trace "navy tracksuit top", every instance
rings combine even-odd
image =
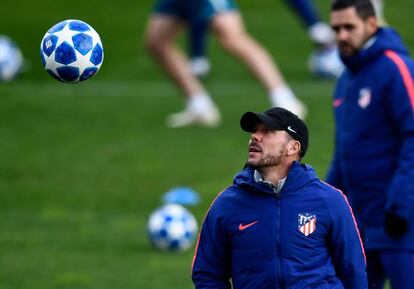
[[[227,288],[244,289],[280,289],[284,288],[297,289],[321,288],[338,289],[358,289],[367,288],[364,252],[353,215],[345,197],[341,192],[318,179],[313,169],[309,166],[294,162],[281,192],[276,196],[271,186],[254,181],[254,169],[246,168],[236,175],[234,184],[220,193],[211,206],[203,223],[194,258],[192,276],[195,287],[199,289],[206,288],[216,289]]]
[[[399,239],[395,239],[387,235],[384,228],[384,215],[386,209],[409,220],[414,220],[414,84],[412,76],[414,75],[414,61],[409,57],[408,52],[398,34],[392,28],[381,28],[369,42],[367,46],[354,56],[343,59],[346,69],[338,81],[334,98],[336,133],[335,155],[327,178],[327,182],[340,189],[346,194],[355,213],[366,249],[391,249],[414,250],[414,222],[409,221],[409,232]]]

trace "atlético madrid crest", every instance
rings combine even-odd
[[[370,89],[368,88],[364,88],[360,90],[359,94],[358,105],[363,109],[367,108],[368,106],[371,102],[372,94]]]
[[[306,236],[307,236],[315,232],[316,228],[316,221],[317,219],[315,214],[307,213],[299,213],[298,216],[298,228],[300,232]]]

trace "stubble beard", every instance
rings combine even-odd
[[[282,156],[285,149],[284,145],[279,151],[273,154],[269,154],[264,156],[258,160],[257,161],[253,160],[248,160],[246,164],[250,167],[254,169],[260,170],[260,169],[268,167],[274,167],[280,165],[282,162]]]
[[[363,48],[366,43],[372,36],[371,34],[370,36],[367,30],[368,29],[364,29],[364,34],[361,43],[356,44],[348,43],[349,42],[338,43],[338,48],[341,54],[342,55],[346,57],[354,56],[355,55]],[[345,49],[348,48],[348,50]]]

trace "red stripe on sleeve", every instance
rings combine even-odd
[[[206,217],[212,206],[217,199],[224,191],[223,189],[216,197],[215,197],[206,213],[203,221],[200,227],[200,229],[197,240],[195,248],[195,250],[193,258],[191,267],[191,271],[193,271],[194,265],[196,258],[197,253],[200,239],[202,227]]]
[[[395,63],[402,77],[404,85],[407,91],[411,105],[411,107],[414,114],[414,83],[410,72],[406,64],[398,54],[391,50],[386,50],[385,54],[389,59]]]
[[[364,247],[363,243],[359,230],[353,210],[345,194],[339,189],[321,180],[321,182],[334,189],[339,192],[344,199],[350,211],[353,221],[355,228],[357,232],[360,243],[360,244],[365,262],[366,264],[366,256]]]

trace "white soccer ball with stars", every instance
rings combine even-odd
[[[46,71],[53,77],[58,80],[68,83],[76,83],[84,81],[90,78],[98,72],[102,64],[104,56],[104,52],[101,40],[97,32],[88,24],[79,20],[65,20],[55,25],[47,31],[41,42],[40,51],[42,63]]]
[[[13,80],[20,71],[22,67],[23,63],[23,56],[20,49],[18,47],[15,42],[14,42],[8,37],[4,35],[0,35],[0,82],[4,82]]]
[[[183,251],[189,249],[193,244],[197,236],[198,228],[196,219],[187,209],[180,205],[176,204],[167,204],[162,207],[157,209],[150,215],[147,226],[149,237],[152,244],[158,249],[166,251]]]

